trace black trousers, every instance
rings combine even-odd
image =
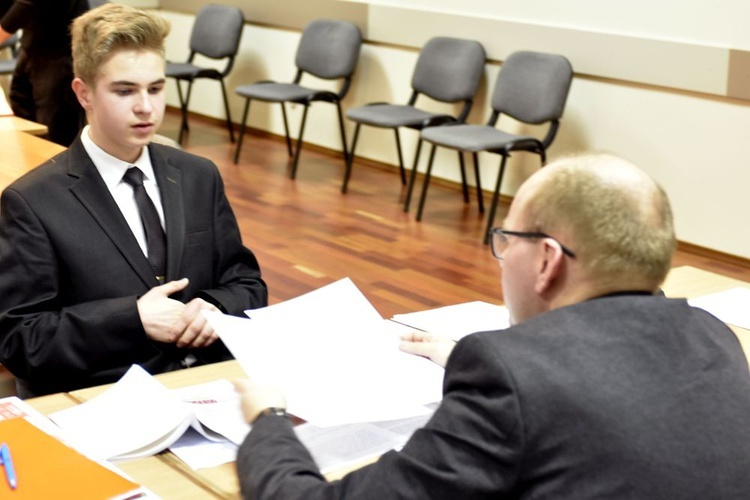
[[[43,124],[47,126],[49,140],[67,147],[74,141],[85,122],[85,115],[72,90],[71,83],[73,78],[72,61],[68,55],[31,55],[22,48],[19,52],[18,62],[11,81],[9,99],[12,110],[16,116]]]

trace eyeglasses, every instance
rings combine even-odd
[[[490,235],[491,250],[494,257],[499,260],[502,260],[502,255],[506,249],[509,243],[508,236],[513,236],[521,238],[535,239],[542,238],[548,238],[557,242],[560,246],[564,254],[574,259],[575,254],[563,244],[553,237],[543,232],[525,232],[505,230],[501,228],[491,228]]]

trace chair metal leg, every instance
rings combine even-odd
[[[187,128],[187,106],[183,97],[180,79],[175,79],[176,83],[178,95],[178,98],[180,102],[181,114],[181,118],[180,129],[178,135],[178,143],[182,144],[184,130]]]
[[[480,171],[479,164],[478,153],[474,152],[472,155],[473,159],[474,168],[476,183],[476,187],[478,204],[480,213],[484,213],[483,193],[481,185]]]
[[[500,192],[501,185],[508,156],[507,154],[502,154],[501,164],[492,200],[483,242],[487,245],[489,243],[490,229],[492,229],[493,224]]]
[[[416,219],[417,221],[421,221],[426,196],[431,174],[431,170],[433,165],[436,149],[436,145],[433,144],[430,153],[428,164],[423,183],[423,187],[421,195],[420,202]]]
[[[230,112],[226,90],[223,79],[219,80],[221,85],[222,92],[225,109],[226,117],[226,123],[230,134],[230,138],[231,144],[235,142],[234,130]]]
[[[458,153],[459,162],[462,184],[462,194],[463,192],[464,203],[469,203],[469,195],[467,182],[466,177],[465,163],[464,161],[463,152],[459,150]]]
[[[344,158],[345,166],[348,162],[348,158],[349,156],[347,148],[345,128],[343,119],[343,115],[339,100],[335,102],[337,110],[338,119],[342,143],[342,147]]]
[[[297,171],[301,149],[303,144],[303,137],[307,115],[309,108],[309,104],[305,103],[304,108],[303,115],[301,123],[293,162],[291,175],[290,177],[295,180]]]
[[[237,164],[241,149],[243,140],[245,134],[246,126],[246,122],[249,110],[251,100],[250,98],[246,98],[240,129],[240,130],[234,157],[234,164]]]
[[[418,141],[412,168],[411,172],[404,205],[403,211],[408,212],[410,207],[410,203],[413,191],[414,186],[416,181],[416,177],[419,159],[423,142],[421,138]]]
[[[394,128],[396,143],[399,164],[400,170],[402,185],[406,185],[406,181],[405,170],[403,160],[402,150],[401,146],[399,130],[398,128]]]
[[[288,121],[285,104],[284,102],[280,102],[281,105],[283,121],[288,152],[289,157],[293,157],[293,152],[291,139],[289,131]]]
[[[352,144],[349,153],[346,163],[346,168],[343,182],[341,190],[342,194],[347,192],[348,184],[351,174],[353,161],[354,161],[354,155],[356,147],[358,141],[359,133],[361,127],[361,123],[356,123],[354,133]]]

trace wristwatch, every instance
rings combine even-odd
[[[272,415],[276,416],[289,417],[287,413],[285,408],[273,407],[269,407],[261,411],[255,418],[251,424],[254,424],[263,417]]]

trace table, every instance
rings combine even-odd
[[[0,191],[6,187],[19,177],[52,157],[64,151],[65,147],[30,134],[14,130],[0,130]]]
[[[38,136],[42,136],[48,134],[48,127],[45,125],[31,121],[15,116],[0,116],[0,131],[16,131],[23,132]]]
[[[168,451],[155,456],[116,464],[137,482],[147,487],[166,500],[172,499],[239,498],[239,486],[234,464],[228,464],[208,469],[193,471]],[[750,283],[730,278],[688,266],[672,269],[663,287],[666,296],[691,298],[739,286],[750,287]],[[225,378],[230,380],[243,377],[244,373],[236,361],[219,363],[157,375],[156,378],[169,388],[177,388]],[[78,390],[67,394],[57,394],[27,401],[45,414],[86,401],[101,394],[109,385]],[[750,331],[735,327],[731,327],[740,340],[746,354],[750,359]],[[364,464],[328,474],[328,480],[340,478],[348,472]]]

